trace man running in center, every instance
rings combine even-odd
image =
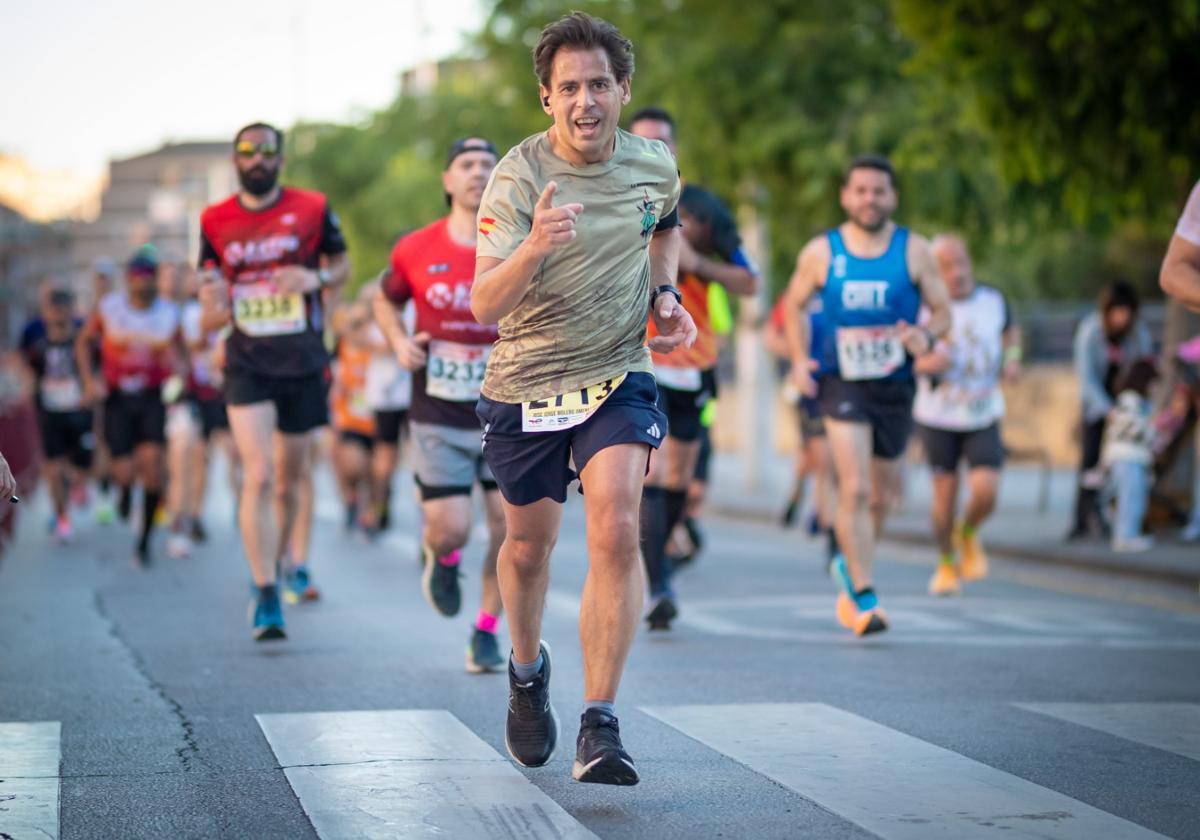
[[[668,417],[668,435],[661,452],[652,456],[651,470],[643,492],[641,511],[641,549],[650,585],[651,603],[646,618],[651,630],[666,630],[677,614],[676,598],[670,583],[672,570],[667,554],[667,541],[686,513],[688,492],[701,451],[701,416],[708,403],[716,397],[717,336],[709,314],[709,284],[718,284],[734,294],[750,296],[758,291],[758,274],[743,251],[737,226],[728,208],[713,194],[690,184],[681,193],[680,212],[684,232],[680,244],[678,285],[686,308],[696,321],[698,336],[694,347],[667,355],[652,355],[659,396],[659,406]],[[630,123],[630,132],[641,137],[661,141],[675,154],[674,123],[668,112],[654,107],[637,111]]]
[[[454,617],[461,609],[459,563],[474,521],[470,494],[477,481],[482,488],[490,538],[483,564],[481,605],[466,652],[466,669],[474,674],[499,668],[504,662],[495,636],[502,605],[496,576],[496,558],[504,537],[504,520],[494,478],[480,455],[480,422],[474,410],[497,331],[492,321],[485,327],[471,313],[471,289],[475,277],[476,213],[498,155],[491,141],[471,136],[451,144],[442,178],[449,215],[400,239],[393,250],[390,269],[375,300],[375,315],[401,365],[413,372],[413,396],[408,418],[413,468],[421,497],[424,526],[422,535],[423,591],[428,602],[443,616]],[[415,302],[416,322],[412,336],[404,327],[399,312],[410,299]]]
[[[263,641],[287,638],[275,573],[285,555],[299,508],[298,486],[311,476],[311,431],[327,423],[326,383],[328,356],[322,340],[324,326],[323,291],[338,288],[349,277],[350,265],[341,229],[324,195],[277,183],[284,160],[282,131],[262,122],[240,128],[234,139],[233,159],[240,186],[238,193],[202,212],[200,266],[210,278],[201,289],[201,330],[231,330],[225,342],[224,384],[229,423],[244,470],[238,517],[242,541],[257,593],[251,609],[254,639]],[[311,584],[305,566],[284,570],[302,591]]]
[[[821,295],[825,322],[820,362],[823,375],[819,398],[838,486],[836,533],[841,552],[833,559],[832,572],[841,589],[836,611],[839,622],[859,636],[886,630],[889,623],[871,583],[875,545],[890,505],[889,489],[898,485],[900,463],[913,427],[912,406],[915,392],[913,358],[929,352],[950,327],[950,301],[927,240],[890,220],[898,201],[894,172],[888,159],[875,154],[854,158],[847,170],[839,198],[848,221],[809,242],[802,250],[788,288],[784,318],[793,361],[792,376],[801,395],[817,396],[809,350],[808,319],[802,315],[811,297]],[[923,327],[916,324],[922,302],[930,313]]]
[[[501,489],[507,532],[497,567],[512,638],[506,744],[514,760],[527,767],[548,763],[558,743],[558,721],[550,701],[551,653],[539,637],[551,557],[569,484],[578,472],[584,494],[589,565],[580,612],[585,701],[572,776],[579,781],[631,785],[639,776],[620,739],[613,703],[642,610],[643,581],[638,552],[639,503],[650,451],[659,446],[666,430],[647,348],[647,312],[653,310],[658,333],[649,346],[660,353],[695,342],[696,330],[674,287],[680,236],[676,210],[680,186],[674,158],[664,144],[618,130],[621,107],[629,102],[634,60],[631,43],[611,24],[577,12],[545,27],[533,52],[543,110],[554,120],[550,128],[521,142],[497,165],[480,207],[476,278],[471,295],[473,312],[481,323],[499,323],[499,337],[487,367],[477,412],[484,425],[483,453]]]

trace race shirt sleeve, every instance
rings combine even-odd
[[[656,226],[655,231],[667,230],[679,226],[678,211],[678,203],[682,189],[680,175],[678,170],[674,170],[674,176],[668,198],[664,204],[664,214]],[[668,159],[671,154],[667,153]]]
[[[336,214],[326,205],[323,215],[321,237],[318,249],[319,253],[332,256],[343,253],[348,249]]]
[[[734,265],[743,268],[757,276],[761,273],[758,267],[740,245],[732,253],[729,258],[729,262]]]
[[[202,232],[200,240],[200,249],[197,263],[197,267],[202,268],[208,263],[212,262],[218,265],[220,264],[220,257],[206,234]]]
[[[538,197],[529,195],[527,188],[515,170],[517,158],[510,156],[501,161],[497,166],[483,196],[477,216],[478,231],[482,235],[477,239],[476,256],[507,259],[531,232],[533,207]]]
[[[413,298],[413,291],[404,262],[404,240],[401,240],[393,251],[389,268],[382,279],[382,289],[386,297],[393,303],[397,305],[402,305]]]
[[[680,226],[677,209],[677,206],[661,219],[655,227],[655,232],[672,229]]]
[[[1175,230],[1175,235],[1179,236],[1196,246],[1200,246],[1200,182],[1196,183],[1191,193]]]

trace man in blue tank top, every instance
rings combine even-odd
[[[912,406],[915,390],[912,359],[928,352],[950,327],[950,304],[928,242],[890,220],[897,206],[895,174],[887,158],[867,154],[852,160],[839,196],[848,221],[810,241],[801,251],[786,294],[785,325],[793,361],[792,376],[801,394],[817,394],[812,372],[819,366],[824,374],[819,397],[838,484],[836,532],[841,551],[832,564],[833,576],[841,589],[836,606],[838,621],[859,636],[886,630],[889,623],[871,583],[875,544],[889,506],[889,491],[900,483],[900,462],[913,427]],[[813,296],[821,296],[826,328],[816,360],[810,356],[807,320],[800,314]],[[922,303],[930,313],[924,326],[916,326]]]

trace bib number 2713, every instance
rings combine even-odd
[[[583,423],[595,413],[603,403],[624,381],[625,375],[545,399],[522,403],[522,431],[527,433],[560,430],[574,427]]]

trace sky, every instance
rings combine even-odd
[[[151,150],[167,140],[226,139],[242,124],[259,120],[289,125],[298,119],[350,121],[390,102],[396,92],[399,73],[420,61],[449,55],[462,47],[465,35],[481,29],[489,3],[484,0],[71,0],[0,0],[0,31],[6,33],[0,63],[0,153],[19,155],[39,169],[68,170],[91,178],[102,173],[108,160]]]

